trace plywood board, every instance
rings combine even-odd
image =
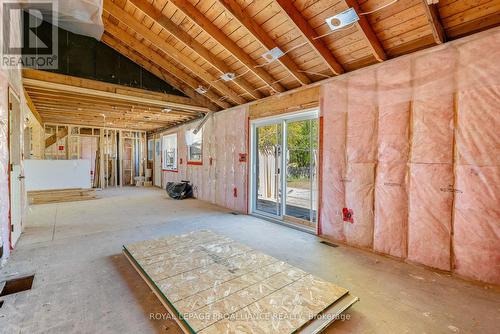
[[[170,236],[154,240],[144,241],[124,246],[124,253],[137,271],[153,290],[186,333],[252,333],[256,332],[277,333],[292,333],[298,330],[309,333],[318,333],[334,320],[336,316],[358,300],[348,295],[348,290],[318,278],[298,268],[225,237],[206,230],[180,235]],[[326,311],[330,317],[317,317]]]

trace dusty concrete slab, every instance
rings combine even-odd
[[[0,279],[21,274],[36,273],[33,290],[0,298],[5,301],[0,311],[0,333],[180,333],[172,319],[162,319],[163,307],[121,253],[121,245],[155,237],[207,228],[236,240],[348,289],[362,300],[347,312],[351,319],[335,323],[326,333],[496,333],[500,319],[500,291],[496,288],[474,284],[459,279],[356,249],[341,246],[334,248],[321,244],[316,236],[248,216],[234,216],[228,211],[197,200],[170,201],[161,190],[142,188],[125,188],[121,190],[107,190],[99,194],[104,198],[92,201],[32,206],[25,231],[5,268],[1,270]]]

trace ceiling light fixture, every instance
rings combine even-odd
[[[280,48],[276,47],[268,51],[261,55],[266,61],[267,63],[271,63],[273,62],[285,54]]]
[[[168,113],[172,111],[172,109],[167,107],[167,108],[162,109],[162,112]]]
[[[225,81],[231,81],[235,79],[236,78],[236,74],[231,72],[227,72],[229,73],[225,73],[219,77],[221,78],[221,79]]]
[[[332,31],[338,30],[339,29],[356,22],[360,19],[356,11],[352,7],[336,15],[326,18],[325,21]]]
[[[209,91],[206,88],[200,85],[194,90],[200,94],[205,94]]]

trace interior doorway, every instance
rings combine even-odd
[[[251,167],[251,182],[250,207],[252,213],[261,215],[312,230],[316,230],[318,199],[318,175],[317,171],[319,146],[319,131],[318,110],[313,110],[307,112],[275,118],[256,121],[252,122],[251,144],[252,148]]]
[[[162,139],[158,138],[154,140],[154,170],[153,174],[154,178],[154,186],[162,188],[161,180],[162,174],[161,150],[161,140]]]
[[[22,164],[24,147],[21,142],[21,137],[22,119],[20,101],[19,97],[9,88],[9,148],[10,176],[9,180],[10,188],[10,224],[11,232],[10,236],[11,244],[13,248],[21,234],[23,226],[23,209],[25,205],[24,194],[25,185]]]

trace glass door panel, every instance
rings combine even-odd
[[[280,217],[282,213],[281,210],[281,191],[282,137],[282,123],[256,127],[255,135],[256,141],[256,161],[255,204],[255,209],[263,213]]]
[[[318,148],[318,119],[307,119],[298,121],[290,121],[286,122],[286,143],[287,150],[286,154],[285,197],[285,216],[296,218],[302,221],[307,225],[314,226],[316,219],[316,209],[317,205],[316,201],[317,181],[316,164]]]

